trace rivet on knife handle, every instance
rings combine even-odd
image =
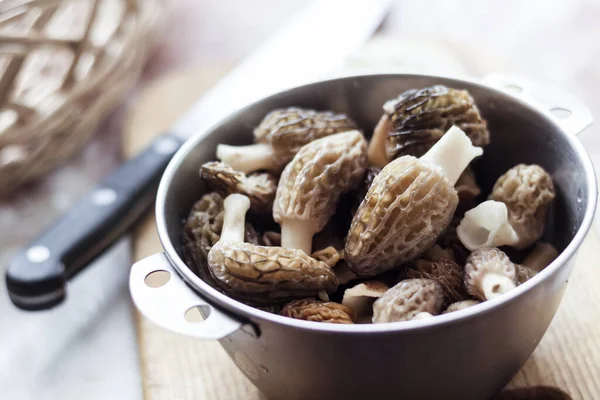
[[[18,307],[25,310],[38,310],[52,307],[62,302],[66,295],[65,283],[100,254],[132,226],[154,201],[156,187],[163,172],[173,155],[182,144],[182,140],[172,134],[164,134],[152,143],[148,148],[135,158],[126,163],[108,177],[67,212],[57,223],[27,246],[11,260],[6,275],[6,282],[10,299]]]

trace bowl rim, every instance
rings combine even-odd
[[[507,305],[547,279],[561,268],[565,267],[578,250],[591,227],[596,209],[598,191],[594,168],[590,157],[581,142],[572,134],[567,133],[560,125],[537,108],[521,99],[473,79],[457,78],[437,75],[372,72],[346,75],[340,77],[325,79],[283,90],[254,102],[248,105],[189,138],[171,159],[160,181],[155,207],[158,235],[165,254],[181,278],[201,297],[207,300],[212,307],[225,309],[236,319],[258,325],[264,321],[293,328],[314,331],[350,334],[381,334],[385,333],[438,328],[445,325],[455,324],[475,318]],[[403,321],[380,324],[329,324],[290,318],[258,309],[235,300],[213,288],[193,273],[178,254],[169,237],[164,209],[169,186],[179,167],[191,151],[220,126],[233,120],[257,104],[264,102],[288,92],[318,86],[327,83],[352,79],[369,79],[377,76],[399,79],[431,78],[443,80],[447,84],[460,86],[465,84],[485,90],[527,109],[541,117],[552,125],[566,140],[572,148],[582,164],[588,189],[587,198],[587,207],[581,224],[571,241],[553,262],[531,279],[505,294],[472,307],[447,314],[442,314],[430,319]]]

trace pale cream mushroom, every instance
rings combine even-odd
[[[457,232],[462,243],[470,250],[474,250],[480,247],[492,247],[506,245],[519,249],[527,248],[538,240],[544,232],[548,207],[556,195],[551,176],[544,169],[537,165],[528,165],[520,164],[510,169],[497,180],[488,201],[484,202],[467,212],[458,227]]]
[[[278,172],[291,160],[301,147],[316,139],[341,132],[357,129],[357,124],[344,114],[327,111],[318,111],[293,107],[271,111],[254,131],[255,144],[246,146],[233,146],[222,144],[217,146],[217,158],[239,171],[247,173],[259,170]]]
[[[351,268],[360,277],[373,276],[391,269],[413,259],[432,246],[439,235],[449,224],[458,203],[458,198],[454,185],[463,171],[474,158],[482,154],[482,149],[472,145],[468,137],[457,127],[452,127],[428,152],[419,159],[411,156],[403,156],[386,165],[375,178],[365,198],[354,216],[346,239],[345,254]]]
[[[366,154],[366,142],[360,131],[349,131],[318,139],[301,148],[294,158],[285,168],[280,178],[273,209],[273,219],[281,225],[281,239],[282,247],[301,250],[311,255],[313,236],[323,228],[335,212],[341,195],[357,187],[367,167]]]
[[[378,281],[365,281],[345,290],[343,297],[342,304],[354,310],[357,317],[356,320],[357,323],[370,323],[373,312],[373,305],[374,301],[384,295],[389,288],[389,286],[382,282]]]
[[[245,216],[250,204],[248,197],[240,194],[232,194],[224,200],[224,218],[223,227],[219,241],[213,246],[208,255],[209,269],[216,282],[231,297],[252,301],[256,303],[269,304],[301,298],[314,297],[323,293],[333,293],[337,288],[338,282],[332,269],[326,264],[310,257],[300,250],[287,249],[276,247],[257,246],[243,241]]]
[[[425,279],[409,279],[400,282],[390,289],[381,297],[374,302],[373,307],[373,323],[380,323],[402,321],[410,320],[415,318],[420,319],[434,316],[439,314],[443,305],[444,297],[443,291],[440,285],[436,281]]]
[[[517,274],[515,264],[513,264],[505,253],[496,248],[486,247],[482,247],[471,253],[467,260],[465,267],[465,285],[469,294],[483,301],[492,299],[501,295],[515,288],[517,284],[516,276]]]

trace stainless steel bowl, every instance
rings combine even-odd
[[[165,252],[144,259],[133,266],[130,279],[131,292],[136,305],[146,317],[165,328],[202,339],[218,339],[242,371],[270,399],[361,399],[370,398],[482,400],[488,398],[503,388],[518,371],[536,347],[553,318],[564,292],[576,253],[591,224],[596,204],[597,188],[592,164],[582,145],[574,136],[592,122],[588,110],[571,96],[559,90],[518,78],[495,76],[480,82],[417,75],[375,74],[334,79],[288,90],[251,105],[188,141],[174,157],[161,180],[156,205],[158,232]],[[381,115],[383,102],[407,89],[433,85],[440,84],[470,90],[490,126],[493,141],[476,165],[484,190],[489,190],[497,177],[517,163],[538,163],[551,173],[557,188],[557,197],[551,213],[551,223],[545,238],[561,250],[560,256],[537,276],[505,295],[472,308],[426,320],[370,325],[341,326],[290,319],[258,310],[240,303],[218,292],[199,279],[183,262],[181,248],[182,222],[193,203],[204,191],[198,175],[199,165],[214,158],[217,143],[248,144],[252,139],[252,128],[273,108],[296,105],[318,109],[330,109],[350,114],[369,134]],[[146,277],[156,271],[165,271],[171,276],[167,283],[157,288],[146,285]],[[184,317],[184,312],[199,305],[206,319],[200,323],[190,323]],[[570,116],[555,117],[556,108],[570,110]]]

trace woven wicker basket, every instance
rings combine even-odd
[[[0,0],[0,198],[5,197],[21,184],[44,173],[72,154],[87,141],[102,118],[116,106],[123,95],[135,82],[144,64],[152,39],[150,34],[161,13],[162,0]]]

